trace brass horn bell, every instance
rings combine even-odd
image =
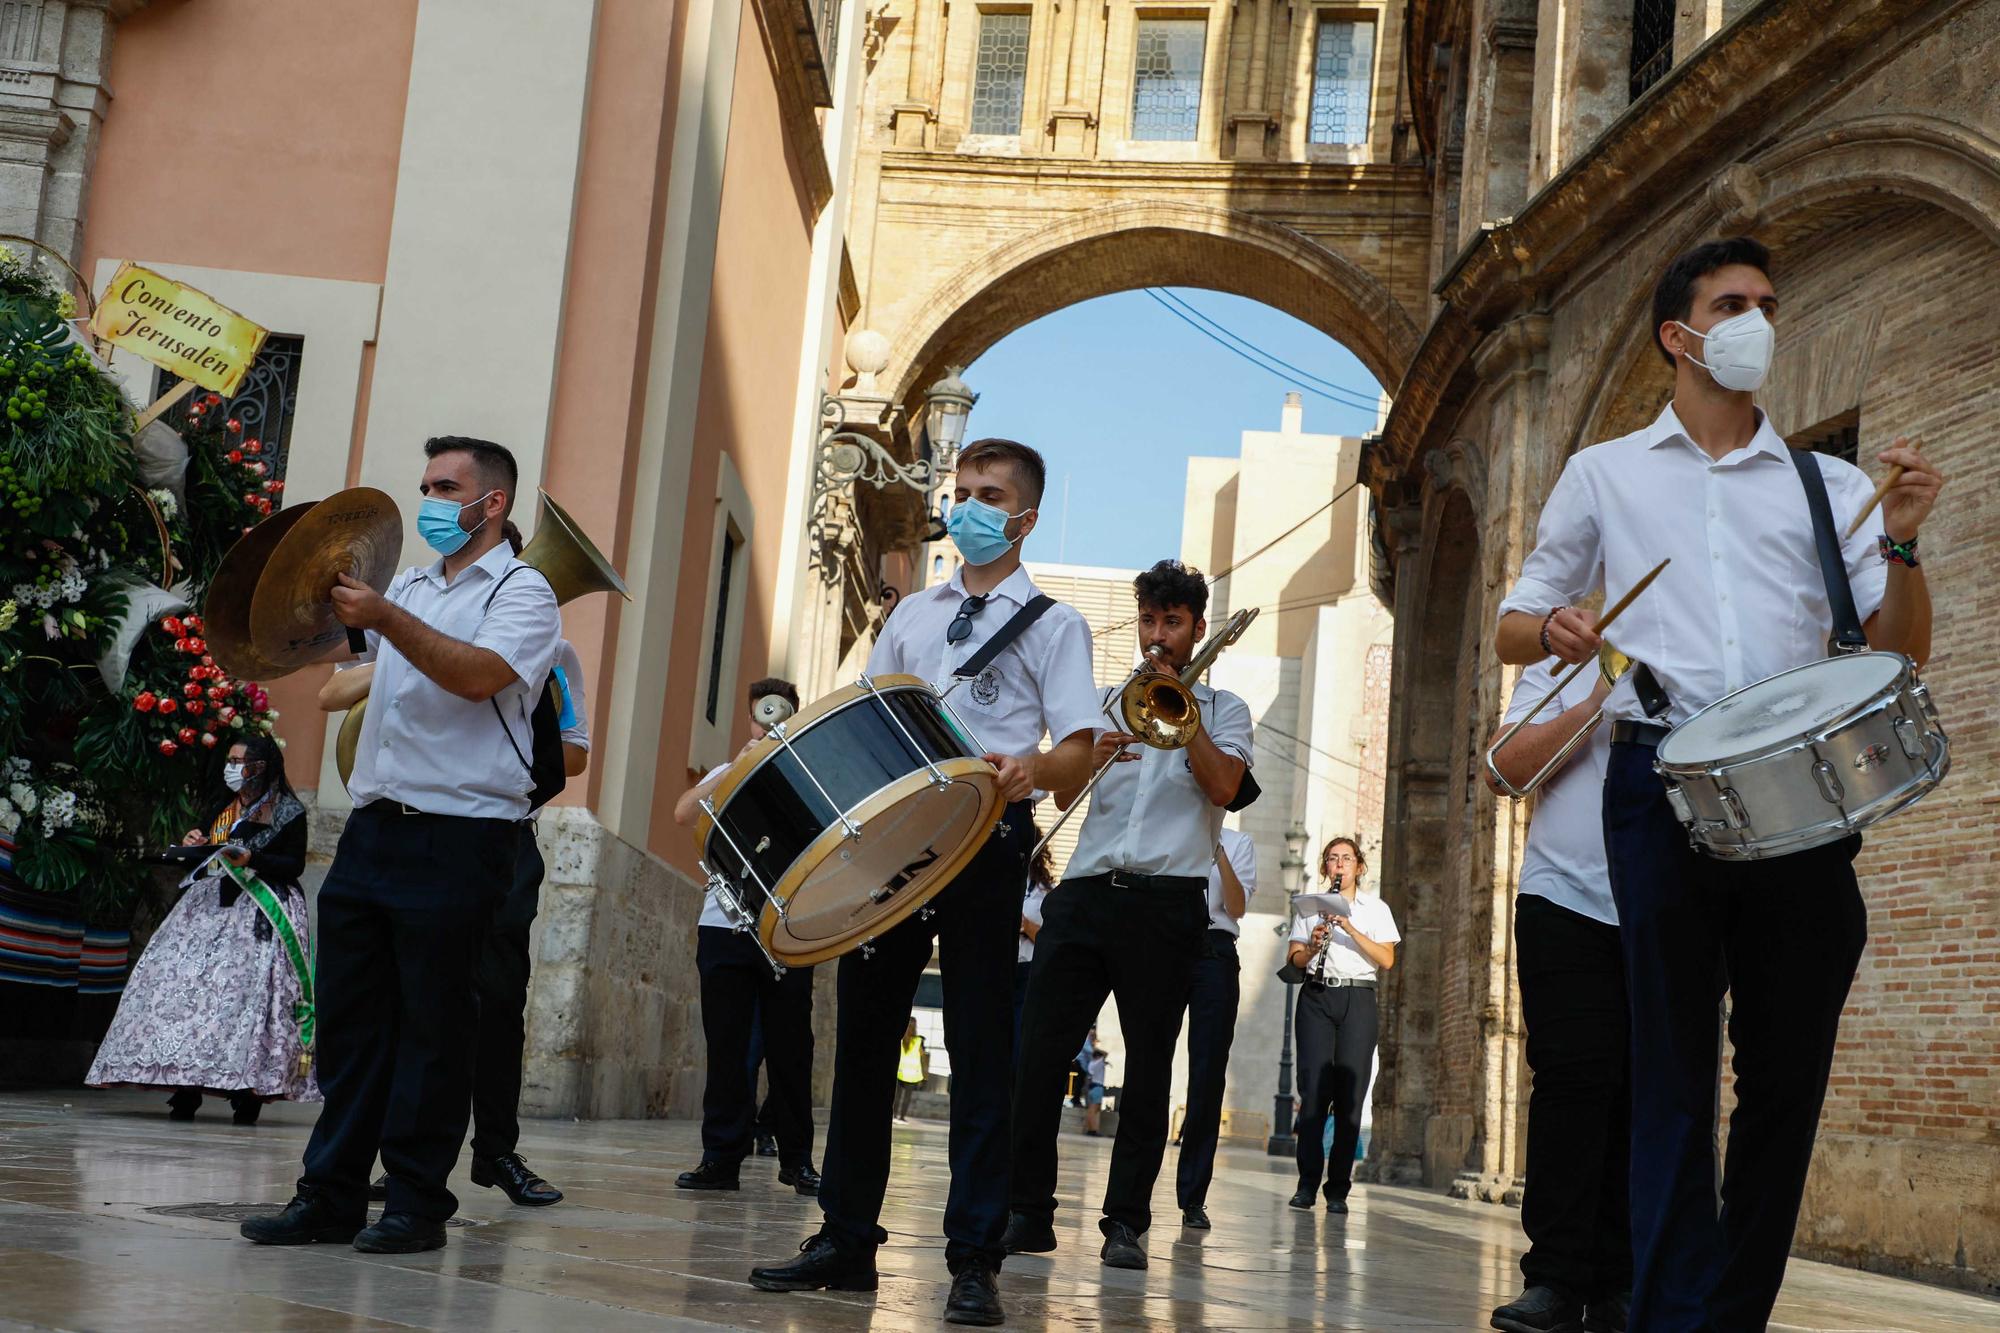
[[[541,572],[551,585],[558,605],[595,592],[615,592],[630,601],[629,589],[622,577],[570,515],[543,489],[534,536],[519,555],[520,560]],[[365,697],[347,711],[336,739],[336,763],[343,785],[350,780],[367,702]]]

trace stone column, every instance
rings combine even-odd
[[[1632,7],[1628,0],[1540,0],[1537,29],[1541,37],[1536,50],[1528,192],[1532,194],[1575,158],[1615,120],[1629,102]]]
[[[105,81],[115,23],[144,7],[148,0],[12,0],[0,8],[0,231],[33,237],[74,263],[80,258],[88,183],[109,102]]]
[[[935,95],[938,64],[943,54],[943,0],[914,0],[905,97],[892,108],[891,117],[894,140],[896,148],[922,148],[925,144],[927,127],[936,119]]]
[[[1537,26],[1534,0],[1480,0],[1474,19],[1469,98],[1466,116],[1460,239],[1474,226],[1513,215],[1527,199]]]
[[[1278,0],[1253,0],[1255,10],[1248,60],[1247,86],[1243,108],[1231,118],[1235,158],[1246,160],[1260,160],[1265,157],[1268,134],[1273,122],[1269,104],[1269,76],[1272,12]]]

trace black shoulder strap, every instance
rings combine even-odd
[[[953,675],[960,678],[975,677],[1057,602],[1046,595],[1037,594],[1012,617],[969,659],[954,670]]]
[[[1833,632],[1828,641],[1828,655],[1865,651],[1867,645],[1854,600],[1817,455],[1809,449],[1791,448],[1789,452],[1802,480],[1812,518],[1816,548],[1833,622]]]
[[[515,741],[508,723],[495,695],[488,699],[502,727],[503,732],[524,768],[533,773],[533,764]],[[498,593],[509,579],[522,570],[535,568],[517,560],[497,579],[482,608],[482,614],[490,611],[491,605]],[[530,686],[529,698],[539,702],[540,694]],[[533,705],[524,705],[524,713],[530,713]],[[532,747],[532,718],[523,718],[529,721]]]

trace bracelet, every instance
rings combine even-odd
[[[1544,655],[1552,655],[1554,651],[1549,639],[1549,627],[1554,617],[1562,608],[1557,608],[1550,611],[1545,617],[1539,630],[1539,643]]]
[[[1917,551],[1919,539],[1914,535],[1905,542],[1895,542],[1884,532],[1878,536],[1879,549],[1884,562],[1899,563],[1913,569],[1920,567]]]

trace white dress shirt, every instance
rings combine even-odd
[[[1219,835],[1220,845],[1243,889],[1246,905],[1254,893],[1257,870],[1254,840],[1241,830],[1223,828]],[[1219,866],[1212,862],[1208,875],[1207,899],[1210,917],[1210,928],[1240,937],[1240,921],[1229,914],[1224,906],[1222,877]]]
[[[1609,752],[1609,725],[1601,721],[1590,738],[1536,792],[1518,889],[1519,894],[1539,896],[1591,919],[1615,926],[1618,920],[1609,881],[1602,817],[1603,787]],[[1510,699],[1503,721],[1511,723],[1526,715],[1554,684],[1553,657],[1525,668]],[[1537,714],[1533,727],[1552,721],[1564,711],[1586,701],[1599,678],[1594,664],[1564,688],[1561,697]]]
[[[1687,437],[1670,404],[1650,426],[1631,435],[1583,449],[1570,459],[1542,511],[1536,544],[1500,611],[1543,615],[1601,588],[1615,601],[1664,557],[1673,562],[1604,634],[1620,651],[1650,667],[1672,704],[1661,720],[1674,725],[1730,692],[1825,656],[1831,618],[1803,485],[1785,445],[1762,412],[1752,442],[1715,462]],[[1883,529],[1879,508],[1842,547],[1858,613],[1863,622],[1880,607],[1887,577],[1876,542]],[[1835,524],[1843,532],[1874,492],[1868,476],[1850,463],[1823,454],[1818,458]],[[1612,693],[1607,714],[1615,719],[1645,719],[1629,672]]]
[[[1088,814],[1065,872],[1066,880],[1122,870],[1143,874],[1207,878],[1226,811],[1211,802],[1194,777],[1187,750],[1134,745],[1137,761],[1114,763],[1092,792]],[[1249,708],[1237,695],[1198,683],[1192,688],[1201,710],[1202,727],[1219,749],[1250,764],[1255,733]],[[1100,696],[1105,710],[1113,709],[1118,687],[1108,687]],[[1107,716],[1100,713],[1100,727],[1111,725]]]
[[[1305,969],[1309,978],[1322,982],[1329,978],[1351,980],[1377,979],[1377,969],[1347,932],[1330,926],[1331,947],[1310,959]],[[1378,895],[1359,891],[1349,896],[1352,903],[1351,921],[1360,933],[1376,943],[1393,944],[1400,941],[1400,933],[1390,910]],[[1292,942],[1310,944],[1311,933],[1319,918],[1295,914],[1290,938]]]
[[[1037,750],[1045,734],[1058,743],[1079,731],[1099,731],[1109,726],[1098,710],[1090,629],[1080,612],[1060,602],[1047,610],[979,675],[950,693],[949,705],[987,752],[1021,756]],[[911,674],[931,683],[942,692],[953,684],[952,670],[969,659],[1039,592],[1024,569],[1015,570],[989,595],[982,611],[971,619],[971,634],[955,646],[946,642],[946,632],[968,596],[959,570],[946,582],[903,597],[892,611],[867,661],[868,675]]]
[[[1043,904],[1050,891],[1046,886],[1034,885],[1028,889],[1023,901],[1022,916],[1039,930],[1043,922]],[[1019,935],[1017,951],[1017,963],[1027,963],[1032,961],[1036,944],[1024,931]]]
[[[582,666],[573,645],[565,638],[558,641],[555,665],[561,667],[570,697],[570,706],[574,716],[574,722],[561,730],[560,741],[588,751],[590,747],[587,694]]]
[[[350,665],[376,663],[349,788],[356,807],[386,799],[432,814],[517,820],[528,815],[532,780],[522,757],[532,758],[531,710],[549,675],[560,633],[559,612],[548,580],[517,560],[502,542],[447,583],[443,561],[402,571],[387,589],[386,598],[441,634],[499,654],[516,676],[491,702],[467,700],[435,684],[374,629],[367,632],[368,651]],[[496,583],[513,567],[522,569],[494,594]]]

